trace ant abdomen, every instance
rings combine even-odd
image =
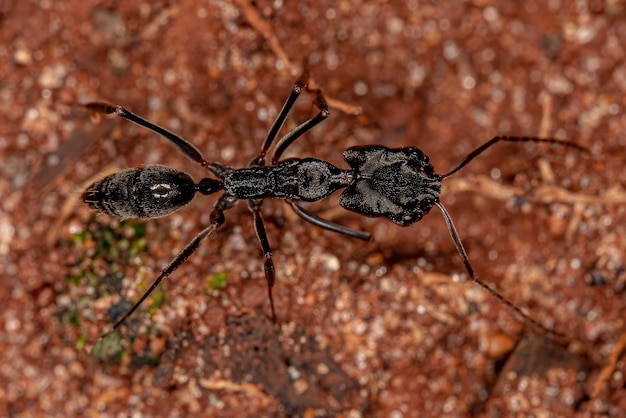
[[[125,219],[132,218],[158,218],[172,213],[182,208],[192,201],[196,191],[196,186],[192,178],[186,173],[169,167],[158,165],[152,165],[141,168],[135,168],[127,169],[106,177],[90,186],[84,193],[83,200],[91,208],[99,212]]]

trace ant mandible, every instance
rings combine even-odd
[[[224,212],[232,208],[240,200],[245,200],[253,218],[255,231],[264,255],[264,267],[273,322],[276,318],[272,290],[276,278],[271,249],[261,214],[262,201],[267,198],[285,199],[296,214],[316,226],[362,240],[370,240],[370,234],[350,229],[321,218],[306,210],[297,203],[322,200],[337,190],[345,188],[339,199],[339,204],[346,209],[370,217],[383,217],[401,226],[407,226],[419,221],[435,206],[441,211],[453,242],[471,279],[486,291],[531,323],[549,333],[553,332],[526,314],[511,301],[478,278],[475,274],[450,215],[439,200],[442,180],[453,175],[488,148],[501,141],[516,142],[540,142],[563,145],[586,151],[583,147],[571,142],[533,137],[496,136],[471,152],[455,167],[444,174],[436,174],[427,157],[416,147],[390,148],[379,145],[354,146],[344,151],[343,155],[351,170],[340,169],[325,161],[313,158],[281,160],[282,153],[297,139],[329,116],[328,105],[320,89],[307,89],[307,75],[303,74],[297,81],[262,144],[260,153],[248,163],[247,168],[233,168],[217,162],[208,162],[194,145],[175,134],[140,117],[119,106],[96,102],[85,104],[86,108],[94,112],[113,115],[126,119],[163,136],[173,144],[187,157],[209,171],[216,178],[203,178],[197,183],[186,173],[166,166],[154,165],[123,170],[94,183],[84,193],[84,201],[92,210],[123,218],[156,218],[171,214],[189,204],[197,193],[208,195],[223,191],[210,213],[210,224],[196,235],[159,275],[150,287],[123,317],[103,337],[118,328],[143,302],[165,277],[169,276],[196,251],[203,241],[225,222]],[[266,158],[295,102],[305,88],[315,95],[314,104],[320,111],[313,117],[291,130],[277,141],[268,166]]]

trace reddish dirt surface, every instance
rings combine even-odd
[[[0,4],[0,301],[0,416],[267,416],[284,415],[321,416],[617,416],[626,409],[625,297],[626,153],[626,11],[621,1],[394,1],[202,2],[183,0],[177,2],[5,1]],[[500,144],[444,184],[442,201],[453,216],[477,273],[543,324],[566,335],[563,339],[542,336],[504,305],[469,281],[438,212],[408,229],[347,213],[334,197],[308,207],[330,220],[374,234],[371,244],[349,239],[305,224],[280,201],[265,202],[264,214],[277,268],[275,295],[279,326],[271,325],[261,256],[245,204],[228,212],[226,224],[114,335],[95,347],[96,339],[206,223],[214,198],[200,197],[186,209],[161,220],[124,223],[94,214],[78,200],[87,183],[111,170],[158,163],[186,170],[199,180],[205,174],[157,136],[120,119],[93,120],[78,104],[100,99],[119,104],[190,139],[209,159],[240,167],[255,155],[264,135],[291,88],[303,61],[326,96],[364,109],[359,116],[333,109],[330,118],[292,146],[289,156],[314,156],[343,167],[342,150],[361,143],[420,147],[442,173],[493,135],[543,135],[574,141],[590,149],[589,154],[554,146]],[[287,128],[314,114],[309,94],[297,104]],[[214,285],[225,274],[226,288]]]

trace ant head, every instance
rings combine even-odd
[[[418,221],[424,216],[439,199],[441,184],[441,177],[435,173],[426,156],[418,149],[413,147],[393,149],[382,146],[361,146],[350,148],[344,152],[344,157],[354,171],[354,179],[341,195],[339,201],[340,205],[347,209],[367,216],[384,217],[401,226],[406,226]]]

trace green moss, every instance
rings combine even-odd
[[[80,326],[80,319],[78,313],[75,311],[71,311],[68,316],[67,318],[69,323],[75,328],[79,328]]]
[[[133,222],[132,227],[134,231],[134,234],[136,238],[143,238],[146,236],[147,230],[147,226],[143,223],[134,223]]]
[[[111,333],[100,340],[95,344],[92,350],[92,354],[95,358],[104,363],[110,363],[117,364],[127,357],[128,355],[121,343],[121,339],[118,333]]]
[[[226,288],[227,284],[227,274],[224,272],[219,272],[221,273],[217,273],[210,277],[208,281],[208,285],[211,290],[222,290]]]
[[[76,346],[77,350],[81,350],[84,348],[87,341],[87,336],[84,334],[80,334],[76,342]]]
[[[145,223],[133,221],[109,221],[104,217],[93,216],[82,232],[72,235],[67,242],[74,252],[75,262],[66,277],[67,289],[73,289],[64,294],[73,298],[69,307],[58,311],[59,323],[67,327],[66,337],[78,349],[83,349],[88,342],[87,335],[93,335],[93,327],[98,327],[100,332],[112,325],[108,321],[92,323],[102,317],[101,313],[95,315],[93,308],[98,299],[112,295],[120,294],[124,277],[128,275],[131,268],[141,277],[146,271],[141,265],[141,257],[148,244],[146,236],[147,230]],[[94,357],[104,363],[117,364],[127,357],[132,361],[135,357],[142,354],[128,353],[123,344],[132,344],[133,336],[132,327],[124,328],[124,333],[114,332],[96,343],[91,352]],[[159,309],[164,303],[163,293],[154,292],[148,310],[152,313]],[[118,302],[123,306],[127,301]]]
[[[164,294],[165,293],[156,291],[151,294],[152,301],[148,307],[148,311],[150,314],[154,314],[157,310],[161,308],[165,299]]]

